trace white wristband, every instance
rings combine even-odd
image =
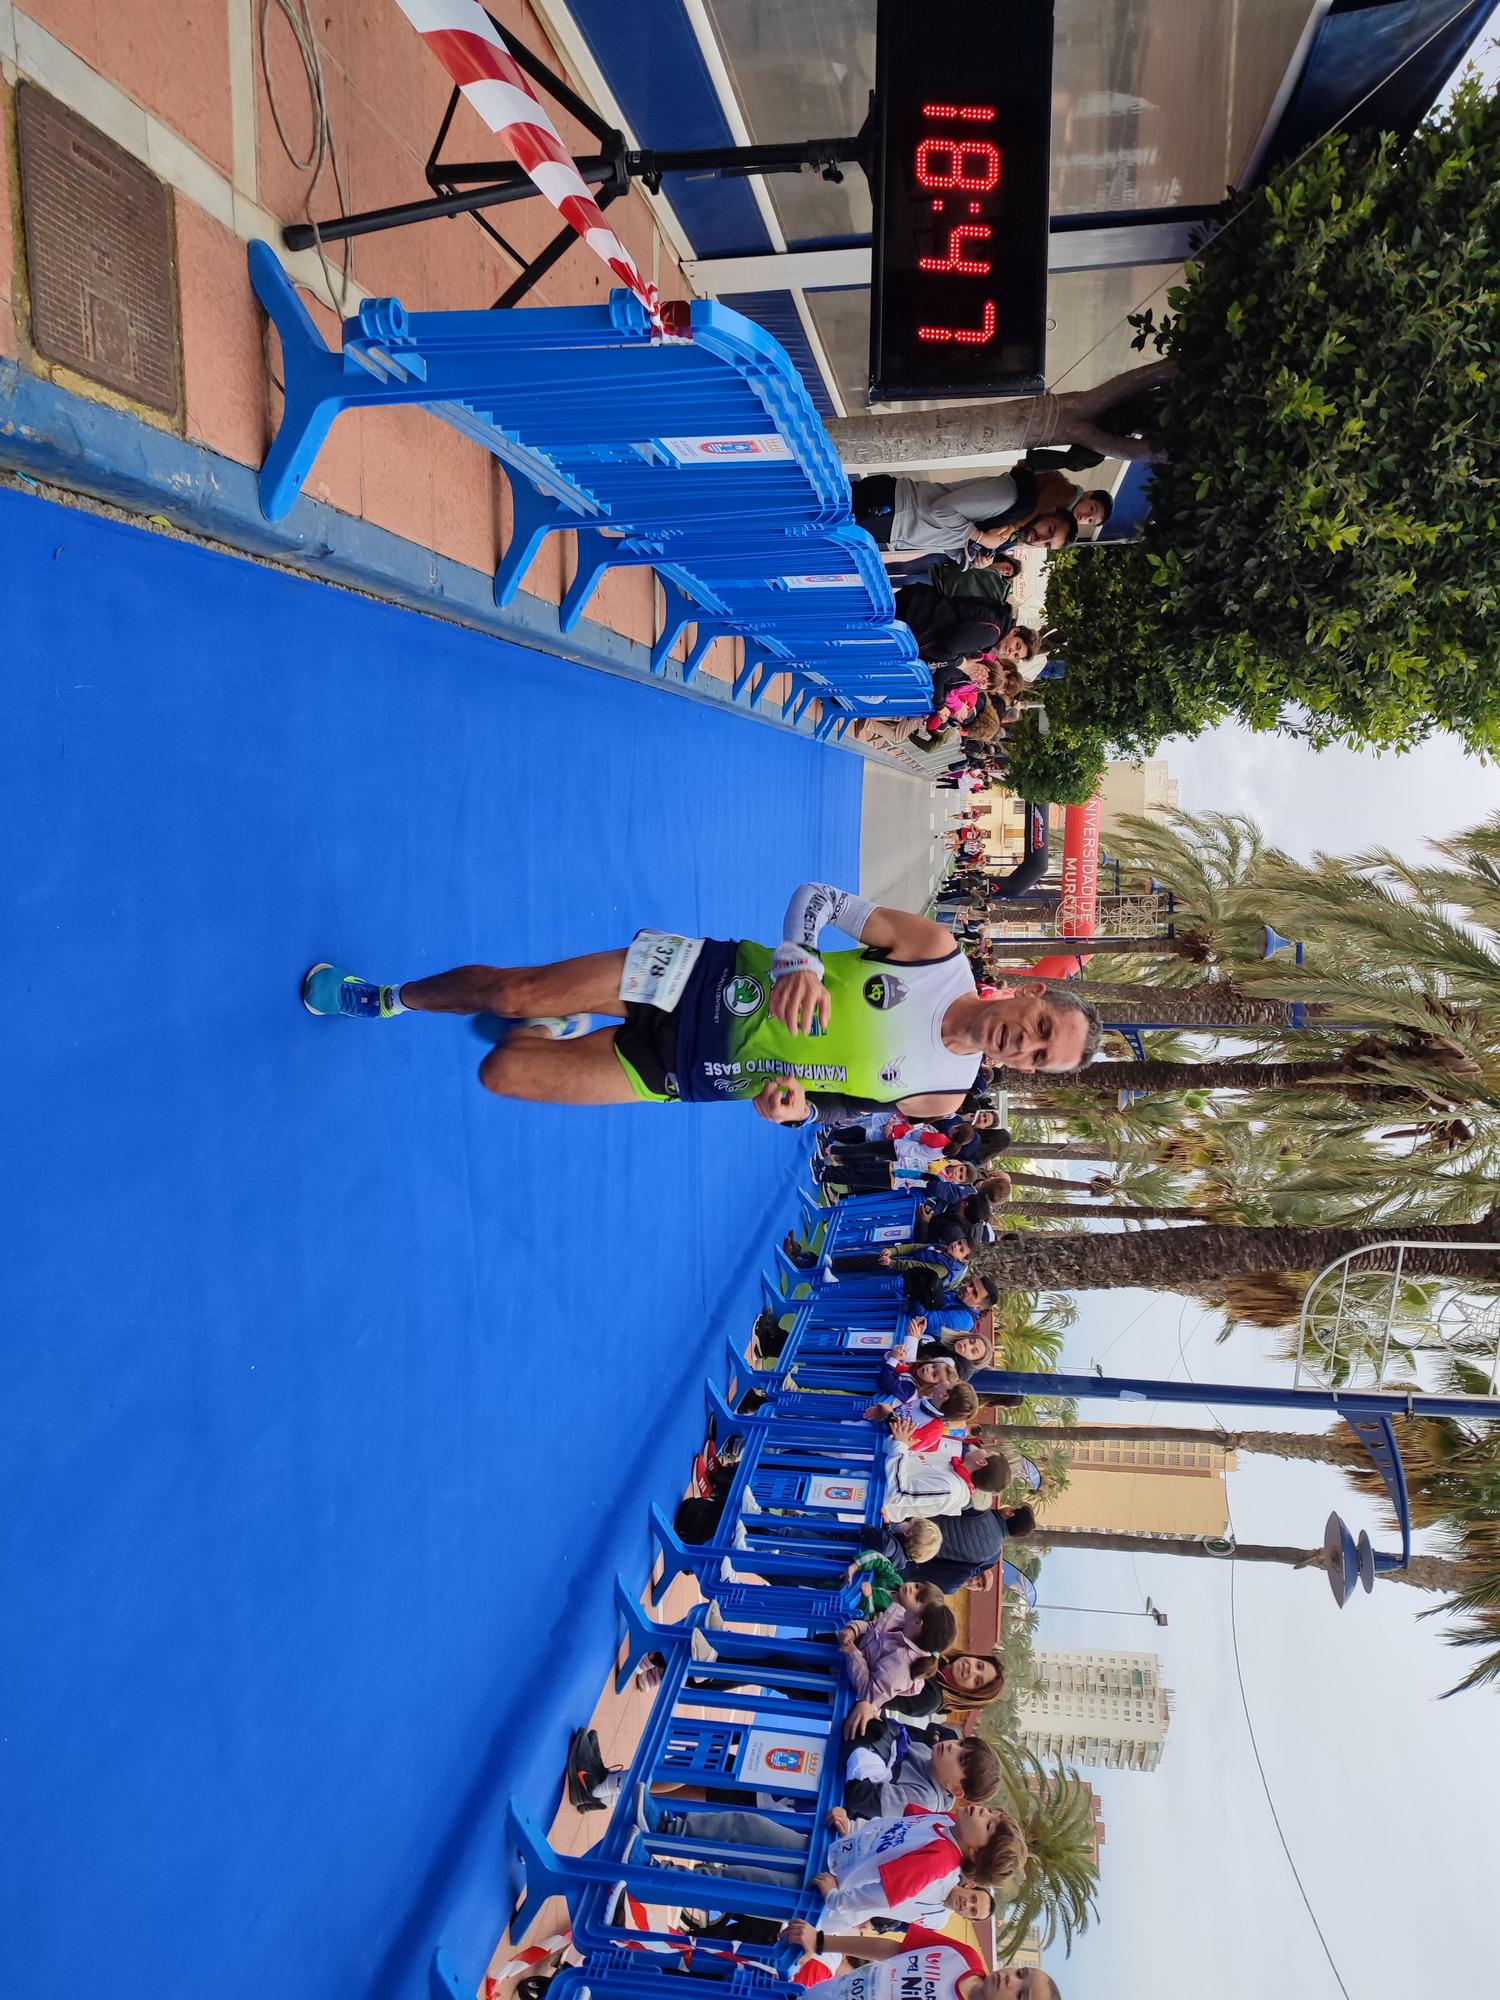
[[[808,971],[821,981],[824,973],[823,962],[819,956],[805,947],[792,941],[784,941],[774,949],[771,969],[773,985],[780,978],[796,972]]]

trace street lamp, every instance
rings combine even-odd
[[[1135,1610],[1105,1607],[1089,1607],[1037,1604],[1035,1609],[1083,1613],[1094,1615],[1150,1616],[1159,1627],[1167,1627],[1169,1617],[1147,1596],[1144,1609]]]

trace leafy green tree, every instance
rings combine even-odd
[[[1091,730],[1138,751],[1164,735],[1179,706],[1234,712],[1255,728],[1290,730],[1320,744],[1338,741],[1406,747],[1445,727],[1482,755],[1500,751],[1500,676],[1493,671],[1500,592],[1500,487],[1495,470],[1500,401],[1500,98],[1469,82],[1405,144],[1388,135],[1331,138],[1285,176],[1249,197],[1169,296],[1165,320],[1140,315],[1140,343],[1152,339],[1178,370],[1157,435],[1169,459],[1153,475],[1153,514],[1140,543],[1119,551],[1078,553],[1058,563],[1048,613],[1066,632],[1065,731],[1078,742]]]
[[[1109,756],[1109,739],[1101,728],[1073,729],[1065,724],[1052,724],[1049,734],[1040,733],[1034,713],[1026,712],[1007,738],[1007,765],[1005,781],[1007,788],[1025,800],[1066,805],[1086,803],[1094,794]],[[1064,687],[1066,682],[1049,684],[1047,703],[1050,714],[1054,699],[1050,687]]]

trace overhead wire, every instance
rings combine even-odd
[[[1237,1684],[1246,1730],[1260,1783],[1280,1846],[1303,1906],[1343,2000],[1353,2000],[1339,1968],[1296,1863],[1282,1823],[1262,1757],[1248,1699],[1238,1634],[1236,1588],[1237,1564],[1231,1554],[1229,1561],[1229,1624]],[[1178,1341],[1179,1357],[1188,1380],[1195,1383],[1186,1356],[1179,1323]],[[1234,1519],[1226,1481],[1225,1502],[1231,1539],[1234,1535]],[[1210,1416],[1222,1433],[1229,1434],[1221,1419],[1205,1401]]]
[[[326,166],[331,172],[339,216],[347,216],[348,206],[337,145],[328,110],[326,77],[307,0],[259,0],[257,20],[258,57],[272,123],[287,160],[306,177],[303,190],[303,217],[312,231],[330,309],[342,319],[349,317],[352,293],[352,238],[344,238],[338,268],[331,262],[312,211],[313,199]],[[269,45],[271,22],[278,14],[291,33],[303,67],[312,118],[312,129],[305,153],[296,146],[289,135],[275,83]],[[268,374],[279,391],[283,386],[271,363],[269,319],[262,331]]]

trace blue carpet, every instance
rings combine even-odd
[[[0,928],[9,1052],[0,1089],[8,1187],[0,1308],[9,1357],[0,1452],[0,1989],[46,1991],[103,1981],[113,1996],[419,1994],[437,1941],[477,1980],[508,1904],[501,1822],[509,1793],[545,1821],[556,1798],[567,1727],[585,1714],[612,1652],[611,1575],[645,1579],[647,1499],[679,1492],[702,1421],[698,1384],[725,1328],[745,1326],[768,1237],[788,1219],[799,1144],[742,1109],[573,1111],[499,1105],[473,1081],[481,1046],[465,1022],[315,1023],[297,1004],[300,971],[323,956],[396,979],[470,960],[525,962],[626,941],[638,924],[772,937],[789,887],[804,875],[856,876],[859,762],[734,718],[234,559],[1,491]]]

